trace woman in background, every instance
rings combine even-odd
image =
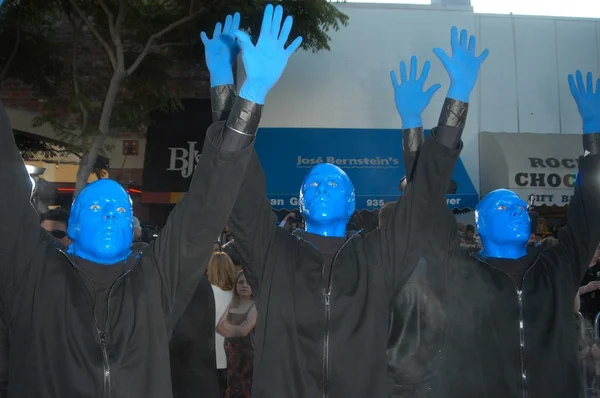
[[[243,272],[239,271],[237,275],[233,297],[229,306],[218,323],[216,331],[225,338],[225,349],[229,365],[227,375],[227,386],[225,398],[251,398],[254,350],[253,330],[256,324],[257,312],[252,290]]]
[[[215,303],[215,326],[217,326],[220,319],[225,312],[233,297],[233,290],[236,276],[233,262],[227,254],[223,252],[220,250],[214,252],[210,260],[207,270],[207,277],[212,286]],[[224,337],[215,332],[215,339],[216,361],[218,373],[219,384],[221,388],[221,397],[224,395],[227,383],[227,360],[224,345]]]

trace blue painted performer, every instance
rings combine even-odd
[[[354,209],[354,188],[346,173],[332,165],[320,165],[310,170],[301,185],[301,211],[306,221],[306,231],[292,235],[277,226],[270,204],[266,197],[265,176],[255,151],[247,170],[238,171],[246,175],[229,223],[248,278],[254,281],[253,290],[259,290],[255,353],[253,397],[385,397],[388,393],[386,350],[391,299],[404,284],[417,262],[415,249],[427,225],[421,221],[427,217],[429,210],[428,202],[444,195],[460,151],[460,133],[464,126],[467,106],[462,99],[447,98],[444,106],[439,125],[422,146],[405,194],[397,205],[392,219],[382,228],[369,234],[355,233],[347,234],[346,225]],[[247,77],[238,95],[258,104],[264,103],[270,82],[278,78],[288,55],[283,46],[291,27],[291,17],[286,17],[284,39],[276,34],[284,15],[280,6],[267,8],[259,38],[255,46],[244,32],[236,35],[240,44]],[[216,103],[229,103],[235,96],[234,87],[217,76],[230,76],[230,69],[210,68],[213,93],[223,93]],[[469,69],[472,65],[454,61],[448,67],[449,73],[471,78],[470,85],[477,79],[479,62],[475,70]],[[242,146],[253,141],[253,137],[231,130],[224,133],[224,139],[230,136]],[[419,106],[425,107],[431,97],[422,99],[422,89],[419,93]],[[274,67],[257,66],[268,58]]]
[[[442,337],[444,314],[438,294],[439,271],[436,266],[429,265],[422,257],[429,249],[429,236],[436,226],[448,214],[442,214],[439,219],[429,214],[418,222],[428,226],[422,234],[422,245],[419,249],[418,262],[414,271],[397,296],[393,298],[387,352],[390,389],[389,398],[417,398],[436,397],[438,393],[438,379],[436,369],[436,358],[439,353],[439,344]],[[424,140],[422,114],[439,84],[424,91],[423,82],[429,70],[429,63],[425,64],[420,79],[416,76],[417,61],[414,56],[411,60],[410,75],[407,75],[405,62],[400,63],[400,84],[395,73],[391,71],[391,77],[396,107],[402,121],[405,144],[404,153],[405,163],[411,163],[418,156]],[[452,58],[444,55],[444,66],[451,81],[445,108],[450,107],[448,114],[464,124],[470,95],[475,85],[480,67],[490,53],[486,49],[477,57],[476,52],[476,41],[473,35],[467,42],[467,32],[463,30],[459,41],[458,30],[454,27],[451,32],[451,38],[453,54]],[[442,134],[438,130],[434,133],[455,145],[459,144],[462,130]],[[407,166],[407,182],[414,178],[411,170],[413,166]],[[450,181],[437,181],[446,193]],[[440,50],[433,50],[440,55]],[[449,217],[455,218],[450,212]]]
[[[577,71],[575,76],[569,75],[569,84],[583,121],[583,145],[574,195],[567,212],[567,224],[558,234],[559,244],[548,248],[528,245],[531,229],[527,203],[512,191],[502,188],[491,192],[477,205],[476,220],[483,247],[480,252],[468,254],[461,250],[455,221],[441,197],[430,203],[439,221],[428,240],[429,250],[424,253],[428,265],[436,267],[440,278],[435,282],[444,287],[437,292],[443,305],[445,320],[437,367],[440,398],[486,397],[493,398],[520,397],[584,397],[577,348],[577,337],[574,325],[573,304],[581,281],[600,241],[600,78],[594,83],[589,72],[585,84],[581,72]],[[438,50],[438,54],[445,64],[449,59]]]
[[[101,180],[88,185],[74,201],[68,229],[72,244],[65,248],[40,226],[39,218],[29,201],[32,187],[4,108],[0,106],[0,210],[4,221],[0,226],[0,302],[11,333],[8,393],[15,397],[58,397],[172,398],[169,362],[169,339],[175,323],[187,305],[204,273],[212,251],[213,243],[227,221],[240,187],[245,169],[253,152],[252,141],[238,147],[236,137],[255,136],[261,116],[262,102],[256,98],[275,84],[294,48],[281,46],[276,56],[256,54],[247,68],[255,82],[250,94],[231,99],[230,106],[207,131],[203,152],[188,191],[172,211],[159,237],[148,246],[132,250],[133,235],[132,204],[127,192],[113,180]],[[289,32],[291,21],[283,27]],[[266,45],[270,46],[279,42],[271,40]]]
[[[285,68],[288,59],[301,44],[301,38],[296,38],[289,46],[285,46],[294,21],[288,17],[282,26],[281,10],[273,16],[273,6],[266,6],[260,42],[256,49],[245,45],[244,64],[249,76],[260,84],[260,89],[256,91],[250,86],[236,98],[235,93],[233,66],[237,60],[242,41],[249,42],[248,36],[239,31],[240,14],[228,15],[223,23],[216,23],[211,39],[203,31],[200,36],[205,48],[205,58],[210,74],[213,121],[218,125],[230,120],[233,115],[240,120],[233,124],[227,122],[226,128],[209,133],[211,140],[220,143],[220,148],[232,152],[241,151],[245,153],[251,149],[261,115],[266,93],[275,85]],[[219,396],[219,391],[214,387],[217,381],[214,349],[209,350],[210,342],[214,340],[214,320],[211,325],[206,325],[206,296],[200,283],[194,296],[176,326],[175,333],[171,342],[174,396],[179,397],[201,397],[210,398]],[[231,326],[227,331],[228,337],[244,337],[248,332],[246,326]],[[234,383],[227,392],[233,397],[245,396],[245,390],[237,391]],[[213,336],[210,340],[197,338],[206,335],[205,326],[209,326]],[[202,152],[209,162],[220,162],[213,154]],[[247,55],[254,51],[250,63]],[[245,124],[252,125],[252,129],[244,128]],[[215,374],[214,380],[209,379],[210,374]],[[221,183],[228,185],[226,177]],[[209,285],[210,294],[212,299],[212,290]]]

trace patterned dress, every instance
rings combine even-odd
[[[251,398],[253,371],[254,345],[254,330],[244,337],[226,338],[224,343],[228,362],[227,377],[227,388],[225,394],[225,398]],[[254,306],[254,303],[245,314],[238,314],[229,312],[227,316],[227,320],[230,324],[239,326],[245,321],[250,311]]]

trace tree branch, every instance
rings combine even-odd
[[[185,41],[183,42],[168,42],[159,44],[152,46],[152,49],[157,50],[166,49],[164,48],[173,47],[180,47],[191,46],[193,43],[190,41]]]
[[[104,49],[108,56],[112,66],[115,71],[117,69],[117,65],[116,58],[114,53],[104,38],[100,34],[89,20],[87,16],[83,12],[76,3],[75,0],[69,0],[70,3],[75,10],[79,16],[101,45]]]
[[[195,19],[203,10],[202,8],[191,14],[172,23],[158,32],[150,36],[144,48],[133,63],[127,70],[126,73],[128,76],[134,73],[144,59],[148,54],[152,48],[155,40],[161,37],[171,31],[177,27]]]
[[[21,41],[21,30],[19,26],[17,26],[19,25],[15,26],[16,32],[16,39],[14,47],[5,65],[0,74],[0,84],[5,79],[10,67],[13,62],[20,47]]]
[[[119,0],[119,5],[116,23],[112,13],[104,1],[105,0],[96,0],[96,1],[104,11],[107,17],[109,30],[111,35],[112,40],[115,47],[116,58],[117,66],[117,70],[122,71],[124,68],[124,53],[123,44],[121,38],[120,32],[124,17],[124,4],[122,0]]]
[[[81,131],[84,135],[87,129],[89,121],[89,112],[82,100],[81,95],[81,91],[79,85],[79,78],[77,68],[77,47],[79,40],[74,40],[73,44],[72,61],[73,88],[76,100],[81,113],[82,121]],[[81,31],[78,32],[81,34]]]
[[[76,178],[76,183],[75,190],[72,196],[76,197],[83,188],[87,185],[87,181],[91,172],[93,172],[96,158],[104,142],[106,136],[102,134],[97,134],[92,140],[91,145],[89,149],[81,159],[79,167]]]
[[[191,0],[190,3],[190,5],[188,14],[191,15],[193,14],[193,11],[195,0]]]
[[[117,18],[115,26],[115,30],[116,34],[120,36],[120,33],[123,22],[124,21],[125,11],[124,1],[123,0],[119,0],[119,7],[117,15]]]
[[[114,17],[112,13],[103,0],[96,0],[96,3],[100,5],[107,17],[108,25],[110,34],[114,44],[116,37],[115,28]]]

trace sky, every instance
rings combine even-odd
[[[600,18],[600,0],[471,0],[471,3],[476,13],[490,13],[507,14],[511,13],[523,15],[559,16],[572,17]],[[416,4],[430,4],[431,0],[406,0],[402,1],[398,0],[346,0],[347,2],[358,3],[393,3]]]

